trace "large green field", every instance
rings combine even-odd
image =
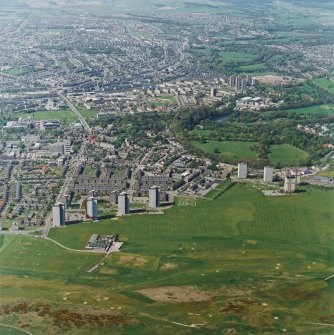
[[[250,148],[256,143],[254,142],[228,141],[222,141],[208,140],[205,144],[199,141],[193,141],[192,144],[207,153],[211,153],[211,154],[215,153],[215,149],[218,149],[219,153],[216,154],[222,158],[234,159],[238,159],[243,160],[241,159],[250,160],[256,158],[256,152]]]
[[[323,88],[332,93],[334,93],[334,81],[326,78],[317,78],[313,80],[314,83]]]
[[[14,115],[17,117],[26,118],[30,117],[35,120],[59,120],[62,124],[66,125],[70,125],[72,123],[78,122],[77,118],[70,109],[65,109],[67,110],[51,111],[43,111],[28,113],[18,113]]]
[[[278,162],[285,165],[297,164],[302,161],[307,160],[308,156],[308,154],[304,151],[288,144],[282,144],[280,145],[271,145],[269,151],[269,159],[271,162],[273,164]]]
[[[304,115],[334,115],[334,104],[327,104],[323,105],[317,105],[309,107],[292,109],[285,110],[285,112],[289,113],[291,112],[292,113]]]
[[[102,255],[96,254],[84,253],[65,251],[56,245],[40,238],[28,237],[17,237],[12,235],[8,236],[0,235],[0,245],[1,273],[8,273],[20,275],[27,275],[47,277],[53,277],[56,273],[58,277],[67,276],[73,276],[81,272],[86,270],[99,261]],[[69,257],[71,258],[71,263],[66,259]]]
[[[14,307],[9,314],[1,313],[2,323],[16,325],[26,324],[25,328],[35,335],[44,334],[46,330],[51,334],[105,334],[111,328],[101,321],[94,323],[92,315],[116,315],[124,319],[111,327],[114,334],[225,334],[229,328],[243,335],[255,333],[260,334],[330,334],[332,320],[333,280],[323,280],[334,273],[333,253],[334,249],[333,222],[334,210],[331,204],[334,200],[334,192],[304,186],[296,195],[280,197],[266,197],[255,186],[238,184],[215,200],[199,199],[191,202],[191,206],[177,205],[167,210],[164,215],[137,215],[103,220],[97,223],[85,223],[52,230],[50,236],[69,247],[83,248],[91,233],[118,233],[125,244],[122,251],[103,260],[98,271],[93,273],[84,272],[90,265],[98,262],[101,256],[66,251],[48,241],[18,236],[3,236],[0,252],[1,270],[1,303]],[[47,303],[50,309],[42,319],[33,312],[37,303]],[[19,313],[17,304],[27,302],[28,307]]]
[[[29,71],[24,69],[18,68],[11,68],[13,69],[9,69],[3,72],[8,74],[10,75],[17,76],[18,76],[26,74]]]
[[[257,55],[243,53],[239,52],[221,52],[219,55],[219,57],[223,63],[236,62],[251,62],[256,56]]]

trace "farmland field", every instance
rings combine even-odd
[[[67,109],[66,110],[52,111],[42,111],[27,113],[16,113],[15,115],[16,117],[27,118],[31,117],[32,119],[37,120],[58,120],[63,124],[68,125],[75,122],[78,122],[78,120],[71,110]]]
[[[228,141],[219,141],[209,140],[208,142],[204,143],[197,141],[192,142],[195,146],[201,149],[207,153],[214,153],[217,148],[219,152],[217,154],[228,158],[243,159],[256,159],[256,152],[249,148],[256,143],[254,142],[250,142]]]
[[[333,260],[329,256],[334,250],[332,228],[334,211],[330,205],[334,200],[334,192],[307,187],[295,195],[283,197],[266,197],[253,185],[236,185],[215,200],[196,199],[196,207],[176,206],[166,211],[164,215],[141,215],[107,219],[96,223],[85,223],[52,230],[51,237],[69,247],[82,249],[91,233],[118,232],[125,243],[122,251],[105,258],[97,272],[91,273],[84,272],[90,265],[98,262],[102,256],[66,251],[48,241],[17,236],[2,236],[0,254],[1,267],[2,303],[15,304],[11,313],[1,315],[2,323],[18,325],[27,324],[26,329],[37,335],[47,330],[53,334],[87,334],[88,329],[93,334],[105,334],[108,328],[103,322],[96,324],[92,316],[81,318],[85,315],[110,315],[119,318],[117,325],[112,325],[114,334],[204,334],[217,334],[217,330],[235,329],[240,334],[246,335],[255,331],[262,334],[281,334],[284,328],[291,334],[329,334],[329,327],[315,325],[323,320],[328,323],[333,296],[332,281],[323,280],[334,273]],[[31,311],[44,301],[48,302],[48,315],[42,319]],[[69,310],[77,312],[69,315],[75,320],[64,324],[61,316]],[[29,305],[27,309],[19,313],[14,311],[24,307],[16,304],[25,302]],[[83,324],[74,319],[80,316]],[[196,324],[193,329],[185,326]]]
[[[290,165],[307,159],[308,158],[308,154],[304,151],[292,146],[288,144],[282,144],[280,145],[271,145],[269,151],[269,159],[272,163],[279,162],[282,164],[286,165]]]

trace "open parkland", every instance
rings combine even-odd
[[[49,236],[53,241],[36,236],[0,234],[1,290],[1,324],[15,324],[33,334],[45,331],[60,335],[65,329],[68,334],[84,334],[89,329],[96,334],[102,334],[111,329],[116,334],[177,333],[212,334],[233,332],[237,334],[282,334],[330,334],[332,316],[329,305],[333,298],[333,258],[333,209],[334,191],[308,186],[301,186],[296,194],[279,197],[266,197],[261,191],[261,185],[250,183],[238,183],[217,197],[213,193],[224,187],[220,186],[205,198],[176,198],[176,206],[165,210],[163,215],[134,215],[104,219],[94,223],[89,222],[51,229]],[[85,246],[92,233],[104,234],[117,232],[124,243],[121,252],[107,255],[84,251]],[[1,325],[1,332],[17,334]],[[86,271],[98,264],[94,272]],[[13,306],[13,295],[16,301]]]

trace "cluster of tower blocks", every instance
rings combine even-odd
[[[125,215],[130,214],[130,205],[129,194],[125,192],[119,193],[115,191],[112,195],[114,200],[112,201],[118,205],[118,215]],[[65,225],[66,221],[65,213],[68,206],[65,200],[65,203],[60,202],[55,204],[52,210],[53,226],[57,227]],[[94,220],[98,219],[98,203],[97,199],[94,195],[94,191],[91,191],[89,197],[84,201],[85,207],[85,214],[86,218]],[[160,208],[160,189],[158,186],[154,186],[149,189],[149,208]]]
[[[284,184],[284,191],[287,193],[294,193],[296,190],[296,185],[300,184],[301,180],[301,176],[299,171],[296,171],[294,175],[290,175],[285,177]],[[273,182],[274,172],[274,171],[273,167],[267,166],[268,167],[264,167],[263,180],[264,182],[269,183]],[[239,163],[238,166],[238,179],[247,179],[247,164],[245,163]]]

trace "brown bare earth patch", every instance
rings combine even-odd
[[[159,301],[168,302],[166,301],[173,302],[193,302],[206,301],[210,300],[211,296],[207,292],[201,291],[197,288],[193,286],[179,286],[181,287],[173,286],[164,286],[166,287],[161,287],[145,289],[139,290],[138,292],[154,300]]]
[[[127,256],[129,255],[124,256],[126,255],[122,256],[124,255],[120,256],[118,263],[121,264],[125,265],[126,264],[130,263],[136,258],[133,256]]]
[[[67,327],[71,325],[80,326],[104,326],[108,327],[126,324],[125,318],[122,315],[110,312],[97,314],[89,313],[81,313],[77,311],[65,309],[54,309],[50,304],[40,303],[29,305],[25,302],[14,305],[4,305],[0,306],[0,316],[12,314],[36,314],[41,317],[46,318],[51,318],[53,325],[59,327]]]
[[[253,299],[250,298],[246,299],[242,299],[235,301],[230,301],[226,307],[220,309],[219,311],[224,314],[230,314],[228,313],[236,314],[240,314],[244,312],[248,306],[253,305],[258,305],[261,303]]]
[[[146,265],[148,261],[146,258],[140,257],[136,257],[133,263],[134,266],[138,267],[142,267]]]
[[[169,270],[177,268],[177,265],[175,263],[167,262],[163,264],[160,269],[163,270]]]

